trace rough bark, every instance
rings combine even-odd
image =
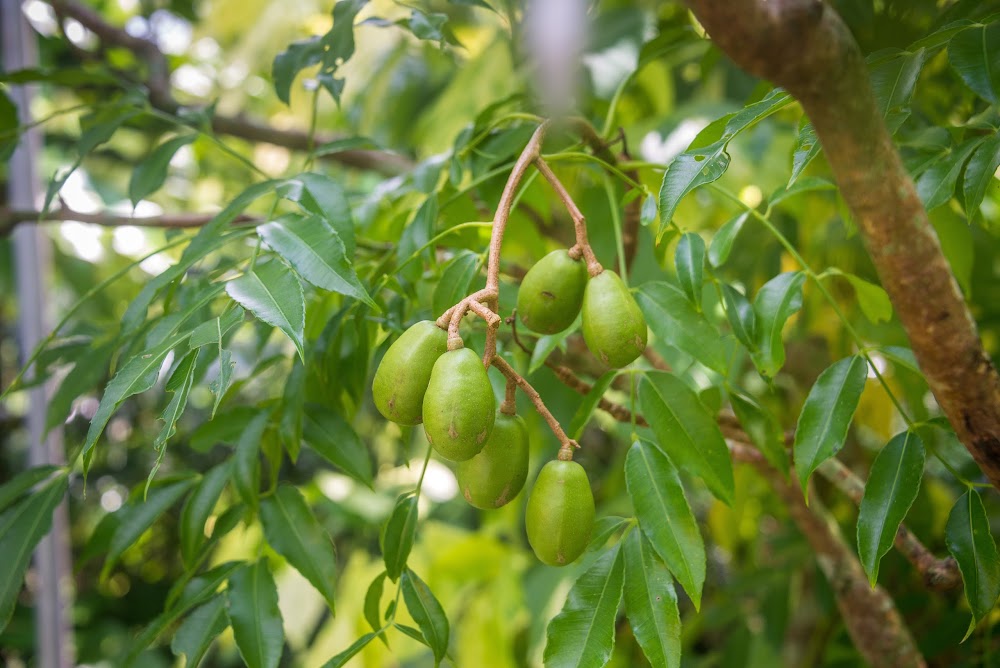
[[[714,41],[737,65],[786,89],[799,100],[815,128],[840,189],[855,218],[881,280],[910,339],[911,346],[938,404],[991,483],[1000,490],[1000,378],[981,344],[974,323],[926,213],[877,108],[864,58],[851,34],[831,6],[819,0],[688,0],[688,4]]]

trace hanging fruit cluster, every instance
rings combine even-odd
[[[385,418],[403,425],[423,424],[428,442],[441,457],[458,463],[457,474],[462,495],[473,506],[484,509],[499,508],[514,499],[525,485],[528,468],[529,443],[525,422],[515,412],[515,392],[521,388],[561,442],[558,459],[545,464],[537,477],[525,511],[528,542],[542,563],[559,566],[573,562],[587,548],[594,524],[595,504],[586,471],[571,458],[578,444],[567,436],[533,387],[502,358],[496,355],[496,334],[501,321],[498,311],[500,246],[516,190],[527,169],[533,164],[554,188],[575,222],[576,243],[571,249],[550,252],[526,273],[518,291],[517,312],[523,324],[536,333],[551,334],[567,330],[581,313],[584,340],[591,352],[607,366],[621,368],[639,357],[647,345],[647,325],[639,307],[619,274],[600,266],[587,239],[585,219],[539,152],[548,124],[540,125],[512,170],[494,218],[485,288],[469,295],[434,321],[420,321],[409,328],[388,348],[372,380],[375,405]],[[462,343],[458,325],[469,311],[487,320],[486,348],[482,358]],[[493,365],[507,378],[506,396],[499,409],[487,373]]]

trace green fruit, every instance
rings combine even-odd
[[[464,497],[471,505],[483,509],[500,508],[519,494],[525,482],[528,468],[529,441],[526,425],[521,417],[500,412],[496,416],[492,432],[481,452],[470,459],[459,463],[457,471],[457,478]]]
[[[473,350],[466,348],[445,352],[434,365],[423,401],[423,413],[425,433],[432,446],[441,456],[454,461],[464,461],[473,457],[483,449],[494,426],[496,407],[494,392],[481,359]]]
[[[572,259],[566,250],[557,250],[546,255],[529,270],[522,280],[518,293],[517,308],[519,319],[529,329],[540,334],[553,334],[564,330],[572,325],[580,311],[588,278],[587,266],[581,261]]]
[[[645,349],[647,342],[647,325],[640,307],[618,274],[610,270],[606,270],[589,281],[584,295],[582,329],[585,341],[591,352],[605,364],[614,368],[623,367],[635,360]]]
[[[528,501],[526,513],[526,529],[529,542],[538,559],[551,566],[563,566],[576,560],[585,550],[590,540],[594,523],[595,509],[593,496],[585,470],[576,462],[556,460],[546,464],[539,473]]]
[[[433,368],[439,357],[447,351],[447,332],[436,326],[433,321],[421,321],[408,328],[386,351],[373,379],[373,394],[375,405],[383,416],[390,420],[403,425],[415,425],[421,423],[421,414],[424,397]]]

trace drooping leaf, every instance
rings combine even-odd
[[[910,115],[910,102],[920,73],[926,58],[926,52],[921,49],[911,52],[900,52],[871,64],[870,75],[876,104],[883,117],[890,132],[894,134]]]
[[[353,261],[355,250],[354,220],[346,194],[340,182],[328,174],[312,172],[305,172],[283,181],[278,189],[282,197],[298,203],[304,210],[322,217],[336,232],[345,247],[347,260]]]
[[[624,540],[624,605],[626,614],[635,637],[651,665],[666,668],[679,668],[681,655],[681,623],[673,580],[668,570],[657,556],[649,541],[639,531],[632,531]]]
[[[199,349],[195,349],[189,352],[180,362],[168,381],[166,386],[166,390],[173,393],[173,397],[159,418],[165,423],[154,439],[153,446],[158,455],[148,475],[146,486],[147,491],[159,468],[165,455],[167,441],[176,433],[176,424],[186,407],[191,389],[194,384]]]
[[[277,668],[281,658],[284,641],[284,634],[282,618],[278,605],[278,595],[276,586],[264,558],[235,570],[229,578],[227,592],[229,603],[229,615],[237,648],[245,664],[250,668]]]
[[[6,627],[12,615],[34,548],[48,532],[51,526],[53,512],[64,496],[68,485],[68,476],[60,475],[0,515],[0,554],[4,555],[4,566],[0,571],[0,632]]]
[[[953,36],[948,44],[948,57],[951,64],[969,88],[982,98],[994,105],[1000,104],[1000,21],[983,25],[978,25],[962,30]]]
[[[791,102],[791,98],[784,92],[776,88],[760,101],[746,106],[741,110],[717,120],[704,129],[685,152],[677,156],[665,172],[659,195],[659,205],[661,225],[657,240],[658,244],[671,221],[679,203],[684,196],[699,186],[718,180],[728,168],[730,161],[726,148],[733,137]]]
[[[150,390],[156,382],[159,370],[168,353],[186,338],[186,335],[178,335],[169,338],[159,345],[136,355],[126,362],[107,385],[97,410],[92,418],[82,453],[85,471],[89,463],[88,455],[102,433],[112,415],[126,398]]]
[[[985,137],[975,137],[965,141],[951,149],[947,155],[935,161],[931,167],[921,174],[916,183],[917,193],[928,211],[948,202],[954,194],[958,178],[973,152],[985,141]]]
[[[164,142],[158,146],[143,160],[133,170],[129,186],[129,197],[132,205],[136,206],[139,201],[158,190],[163,184],[167,176],[169,164],[178,150],[194,142],[198,134],[189,134],[175,137]]]
[[[395,506],[384,526],[381,536],[381,543],[386,571],[389,577],[395,582],[405,570],[408,557],[411,550],[415,536],[418,517],[418,497],[413,494],[406,494],[397,499]]]
[[[233,459],[233,474],[232,479],[235,488],[243,502],[255,511],[257,510],[260,488],[260,458],[261,442],[270,417],[268,413],[263,411],[258,413],[245,425],[236,444]]]
[[[734,481],[732,465],[727,446],[716,421],[691,389],[680,378],[664,372],[648,372],[641,382],[639,395],[643,414],[653,430],[660,448],[676,463],[702,478],[712,493],[727,505],[732,503],[734,491]]]
[[[631,520],[626,518],[614,516],[606,516],[597,519],[594,524],[592,537],[587,549],[589,551],[601,551],[615,534],[631,524]]]
[[[290,104],[291,87],[295,78],[300,71],[318,63],[322,57],[323,46],[318,36],[290,44],[287,49],[276,56],[272,65],[272,77],[277,98],[286,104]]]
[[[789,460],[781,425],[776,417],[750,397],[734,391],[729,393],[730,403],[737,418],[751,440],[761,451],[769,462],[787,476],[789,472]]]
[[[689,299],[696,309],[700,311],[705,254],[705,242],[699,234],[689,232],[684,234],[679,241],[675,253],[675,264],[679,283]]]
[[[750,354],[761,376],[772,379],[784,364],[785,356],[782,334],[783,327],[789,318],[802,307],[802,287],[806,276],[800,272],[788,272],[776,276],[760,288],[754,300],[754,309],[757,325],[757,350]]]
[[[1000,132],[981,144],[972,155],[966,167],[963,179],[964,204],[966,215],[971,222],[978,214],[980,206],[990,185],[995,185],[995,174],[1000,165]]]
[[[851,356],[838,361],[822,372],[811,389],[805,401],[797,424],[793,448],[795,469],[802,488],[806,492],[808,479],[813,471],[824,461],[833,456],[842,448],[847,436],[847,432],[863,391],[867,374],[867,363],[862,356]]]
[[[640,212],[640,222],[642,226],[647,227],[658,220],[658,201],[656,197],[651,194],[644,198]]]
[[[225,596],[219,594],[214,596],[207,602],[192,612],[178,628],[171,643],[171,650],[175,656],[185,655],[185,668],[195,668],[199,665],[214,641],[229,625]]]
[[[216,380],[210,384],[210,390],[215,396],[211,417],[214,419],[222,400],[232,383],[235,367],[235,363],[232,358],[232,351],[222,347],[220,339],[218,354],[219,352],[219,374]]]
[[[678,473],[666,455],[648,443],[637,441],[631,447],[626,458],[625,471],[627,486],[642,531],[670,570],[688,593],[696,608],[700,608],[701,595],[706,573],[706,557],[704,543],[693,514],[685,496]]]
[[[603,553],[598,560],[573,584],[562,611],[550,621],[546,634],[547,638],[543,658],[545,668],[601,668],[610,660],[615,640],[615,621],[622,596],[624,581],[624,560],[621,556],[620,545],[616,545]]]
[[[950,512],[945,531],[945,536],[948,549],[957,562],[962,576],[966,596],[976,622],[984,618],[992,609],[1000,593],[1000,558],[983,502],[978,492],[971,489],[960,497]]]
[[[265,263],[260,263],[252,270],[226,284],[226,291],[232,298],[262,321],[279,328],[287,335],[295,345],[300,357],[304,360],[303,342],[305,318],[305,308],[302,287],[294,273],[278,260]]]
[[[605,373],[595,381],[589,392],[584,396],[582,401],[574,415],[567,430],[571,438],[579,439],[601,399],[617,375],[615,369]]]
[[[370,297],[358,278],[339,234],[319,215],[302,216],[287,215],[259,227],[258,232],[268,245],[285,259],[296,272],[310,283],[320,288],[340,293],[363,301],[378,311],[378,307]]]
[[[383,571],[370,584],[365,596],[364,605],[364,613],[365,617],[373,631],[378,631],[382,629],[381,606],[381,601],[387,576],[387,572]],[[387,646],[389,645],[384,633],[378,635]]]
[[[726,314],[734,335],[750,352],[757,348],[756,324],[756,315],[750,302],[743,294],[730,285],[725,283],[721,285]]]
[[[316,519],[297,488],[281,484],[274,493],[261,501],[260,514],[265,537],[272,548],[280,554],[314,586],[323,595],[332,613],[335,608],[336,559],[332,539]]]
[[[789,185],[795,183],[802,174],[805,169],[820,152],[821,146],[812,123],[804,123],[798,133],[793,151],[793,162],[791,175],[789,181]]]
[[[158,486],[152,487],[146,495],[144,502],[141,495],[133,494],[127,503],[116,512],[120,515],[118,526],[111,539],[102,573],[102,578],[108,576],[122,554],[139,539],[142,534],[162,515],[180,500],[195,483],[195,478],[186,478]]]
[[[4,510],[36,485],[52,475],[59,468],[52,465],[44,465],[32,467],[21,472],[0,486],[0,511]]]
[[[406,569],[401,575],[401,586],[404,600],[408,610],[419,628],[426,642],[433,652],[435,659],[435,665],[440,664],[448,649],[450,631],[448,620],[442,607],[428,587],[412,570]]]
[[[714,268],[725,264],[732,250],[736,237],[750,215],[750,211],[744,211],[728,221],[719,228],[713,236],[707,254],[710,263]]]
[[[225,310],[220,316],[203,323],[194,329],[188,342],[189,348],[193,349],[207,345],[218,345],[226,334],[235,327],[243,322],[245,310],[237,305],[233,305]]]
[[[181,555],[186,567],[193,568],[198,554],[206,539],[205,532],[205,525],[212,513],[232,472],[232,460],[226,460],[204,474],[200,481],[186,501],[182,509],[179,527]]]
[[[880,451],[872,465],[860,506],[857,528],[858,549],[862,564],[873,587],[877,581],[880,560],[892,547],[898,528],[916,497],[920,486],[925,458],[924,446],[921,439],[915,432],[907,431],[896,436]]]
[[[372,466],[368,449],[351,426],[338,415],[329,409],[318,404],[309,403],[305,406],[303,414],[303,438],[306,444],[326,460],[356,480],[371,488],[373,479]]]
[[[694,308],[682,291],[671,283],[661,281],[644,283],[635,294],[637,300],[654,334],[657,338],[691,356],[706,366],[723,374],[727,373],[728,363],[720,332],[699,313]]]

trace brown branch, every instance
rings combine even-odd
[[[782,86],[799,100],[814,126],[842,194],[856,219],[881,280],[908,335],[911,346],[930,387],[957,434],[994,486],[1000,490],[1000,377],[982,346],[972,317],[945,258],[938,239],[876,105],[865,60],[851,34],[830,4],[816,0],[687,0],[697,17],[717,45],[745,70]]]
[[[588,273],[593,277],[603,272],[603,267],[597,259],[589,242],[588,238],[585,218],[561,182],[544,160],[539,155],[535,160],[535,164],[540,173],[545,177],[562,201],[574,223],[574,227],[576,238],[576,245],[568,251],[575,260],[582,256],[586,262]]]
[[[131,35],[123,29],[110,25],[98,12],[73,0],[48,0],[58,17],[72,17],[97,36],[103,47],[112,46],[122,47],[134,53],[139,61],[145,64],[147,70],[143,82],[148,90],[150,103],[155,109],[174,115],[182,106],[173,95],[167,58],[153,41]],[[248,141],[273,144],[297,151],[310,151],[316,146],[336,141],[339,137],[317,133],[311,141],[309,133],[299,130],[283,130],[240,116],[216,115],[212,116],[211,125],[216,133],[240,138]],[[349,167],[374,171],[388,175],[395,175],[412,169],[413,163],[403,156],[389,152],[353,149],[325,154],[320,157],[338,162]]]
[[[515,370],[501,357],[495,356],[492,360],[492,364],[510,381],[514,382],[529,398],[539,413],[547,423],[561,444],[561,450],[571,450],[580,446],[573,440],[568,437],[552,414],[545,405],[539,394],[528,381]]]
[[[216,214],[204,214],[182,213],[135,217],[111,213],[106,211],[91,213],[86,213],[63,207],[49,212],[9,209],[0,207],[0,236],[8,235],[17,225],[24,223],[74,221],[110,227],[127,226],[158,228],[196,228],[205,225],[214,218]],[[233,219],[233,224],[254,224],[262,222],[260,218],[242,213]]]

